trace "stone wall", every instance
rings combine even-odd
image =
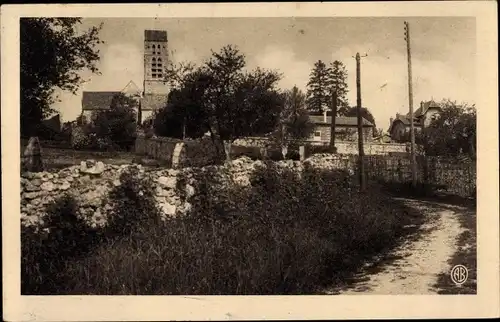
[[[23,173],[21,177],[21,216],[22,224],[26,226],[38,226],[43,225],[43,218],[47,205],[51,202],[65,194],[73,195],[79,204],[79,214],[92,226],[100,226],[104,225],[113,208],[108,198],[108,194],[113,188],[121,185],[120,178],[121,174],[134,168],[138,171],[139,177],[151,179],[154,183],[155,198],[158,206],[165,216],[176,216],[184,214],[191,206],[189,202],[191,197],[196,193],[197,182],[194,178],[196,173],[207,168],[159,169],[148,169],[136,164],[119,166],[106,164],[90,160],[81,162],[80,166],[74,166],[54,172]],[[261,161],[253,161],[249,158],[243,157],[224,165],[218,166],[210,166],[219,173],[228,174],[220,177],[221,184],[226,184],[228,180],[239,185],[248,185],[251,173],[260,166],[265,164]],[[281,166],[301,170],[302,162],[288,160],[276,163]],[[179,189],[177,182],[178,177],[187,178]],[[313,166],[321,166],[321,162],[313,161]]]
[[[365,155],[388,155],[391,153],[407,153],[409,148],[406,144],[392,143],[364,142],[364,149]],[[349,141],[337,140],[335,144],[338,154],[358,154],[358,145],[357,141]],[[245,146],[250,146],[265,147],[270,144],[268,140],[264,138],[249,137],[249,138],[238,139],[234,141],[234,145]],[[311,140],[306,140],[303,144],[320,145],[325,145],[325,143]]]
[[[173,154],[176,144],[180,143],[183,141],[178,139],[160,137],[146,138],[143,134],[139,134],[136,139],[135,144],[135,153],[141,155],[145,155],[154,158],[154,159],[164,161],[169,167],[172,163]]]
[[[48,204],[67,193],[73,195],[78,202],[80,215],[87,220],[88,224],[94,226],[104,225],[113,208],[107,195],[113,188],[121,185],[120,178],[121,174],[132,169],[137,171],[139,178],[147,178],[154,182],[155,199],[164,216],[177,216],[185,213],[191,208],[190,199],[196,195],[198,184],[196,174],[209,168],[219,174],[217,180],[224,186],[231,182],[238,185],[248,185],[251,174],[266,163],[259,160],[253,161],[247,157],[242,157],[223,165],[198,168],[166,169],[150,169],[137,165],[111,165],[93,161],[84,161],[78,166],[74,166],[54,172],[22,173],[21,178],[21,223],[26,226],[34,225],[38,227],[43,224],[43,215]],[[453,164],[423,157],[419,162],[419,181],[447,185],[450,192],[461,195],[469,195],[475,192],[475,164]],[[408,158],[381,156],[367,156],[365,162],[368,177],[401,182],[409,180],[411,171]],[[290,160],[275,162],[278,166],[292,169],[300,174],[305,166],[323,169],[344,169],[354,175],[357,168],[357,155],[348,155],[316,154],[303,161],[294,161]],[[459,191],[455,187],[462,187]],[[179,177],[184,179],[178,182]]]
[[[364,151],[365,155],[388,155],[391,153],[405,153],[409,152],[407,144],[389,143],[380,143],[368,142],[364,144]],[[336,142],[337,153],[342,154],[358,154],[358,146],[357,142]]]
[[[135,153],[139,155],[144,155],[154,159],[163,161],[166,165],[174,168],[193,167],[198,167],[213,164],[216,157],[215,148],[209,136],[194,140],[183,140],[171,138],[159,137],[146,138],[143,134],[139,134],[135,142]]]

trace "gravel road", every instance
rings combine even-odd
[[[458,237],[463,231],[456,213],[461,211],[460,207],[448,205],[444,206],[436,203],[405,199],[401,199],[409,205],[420,209],[428,218],[427,223],[421,227],[421,233],[417,239],[409,240],[395,249],[389,257],[369,263],[355,276],[352,283],[348,286],[341,287],[328,291],[329,294],[373,294],[388,295],[392,294],[405,295],[415,294],[424,295],[437,293],[433,285],[437,282],[438,275],[451,269],[447,261],[453,256],[457,249],[456,242]]]

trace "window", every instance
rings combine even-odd
[[[154,44],[152,46],[153,50],[156,48]]]
[[[160,58],[158,58],[158,62],[162,62],[162,59]]]
[[[160,74],[162,73],[158,74],[158,78],[162,78],[162,74]]]
[[[156,67],[157,65],[158,64],[154,63],[153,62],[152,67]]]
[[[159,67],[162,67],[162,64],[160,63],[156,65]]]
[[[319,141],[317,140],[321,140],[321,131],[315,131],[313,135],[314,140]]]
[[[157,76],[157,74],[152,74],[152,78],[156,78]]]

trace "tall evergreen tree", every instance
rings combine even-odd
[[[347,71],[345,65],[340,61],[336,60],[330,64],[331,89],[337,92],[337,115],[344,116],[349,108],[349,104],[347,98],[348,89],[347,82]]]
[[[329,107],[331,102],[331,70],[323,61],[319,60],[315,63],[310,75],[309,80],[307,84],[307,97],[306,102],[308,110],[312,112],[319,112],[321,113]]]

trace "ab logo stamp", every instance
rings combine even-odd
[[[452,268],[451,273],[451,280],[458,286],[459,286],[465,283],[468,277],[468,271],[466,267],[462,265],[457,265]]]

